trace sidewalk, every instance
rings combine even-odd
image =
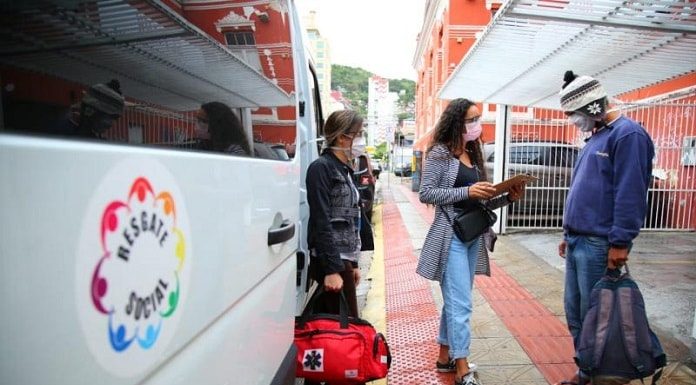
[[[562,305],[563,273],[529,251],[511,236],[501,236],[492,255],[492,277],[477,276],[474,293],[474,313],[472,319],[472,361],[479,365],[479,377],[485,385],[510,384],[549,384],[571,376],[574,372],[572,343],[565,324]],[[381,185],[383,203],[375,224],[378,238],[369,278],[370,287],[363,315],[383,331],[385,326],[394,359],[388,380],[388,384],[452,384],[453,374],[439,374],[433,369],[437,351],[436,337],[442,301],[438,285],[422,278],[415,273],[418,255],[433,215],[432,209],[418,202],[417,195],[393,179],[389,187]],[[670,364],[660,384],[696,384],[696,374],[679,361]],[[386,309],[386,315],[378,309]],[[380,312],[386,321],[380,320]]]

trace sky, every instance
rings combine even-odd
[[[385,78],[416,80],[416,73],[412,66],[416,45],[416,38],[422,25],[426,0],[295,0],[301,17],[311,10],[317,11],[317,23],[320,34],[329,40],[332,64],[338,64],[359,67]]]

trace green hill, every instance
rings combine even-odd
[[[361,68],[339,65],[332,65],[331,70],[331,90],[341,90],[344,97],[350,101],[354,109],[364,117],[367,116],[368,84],[368,80],[373,74]],[[396,113],[400,119],[414,117],[415,91],[415,82],[407,79],[389,79],[389,90],[395,92],[399,93],[399,109]]]

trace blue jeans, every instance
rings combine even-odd
[[[566,262],[564,304],[568,327],[573,338],[574,346],[577,349],[583,321],[588,309],[591,291],[595,284],[604,276],[607,266],[609,243],[606,237],[575,235],[566,235],[565,239],[567,243],[566,250]]]
[[[471,339],[470,320],[473,308],[472,299],[472,293],[475,271],[480,244],[480,238],[466,243],[461,242],[457,237],[453,236],[446,265],[444,271],[441,287],[444,303],[440,322],[438,344],[449,346],[449,354],[451,359],[465,358],[469,356],[469,350]]]

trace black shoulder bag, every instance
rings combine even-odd
[[[469,242],[479,237],[490,227],[494,225],[497,220],[497,214],[481,203],[477,203],[471,210],[457,214],[451,222],[455,235],[463,242]],[[449,221],[449,216],[444,208],[442,209]]]
[[[497,220],[497,214],[481,203],[477,202],[472,209],[458,214],[451,221],[454,233],[463,242],[469,242],[479,237],[490,227],[494,225]],[[442,209],[449,221],[449,216],[444,208]],[[478,167],[476,167],[478,177]]]

